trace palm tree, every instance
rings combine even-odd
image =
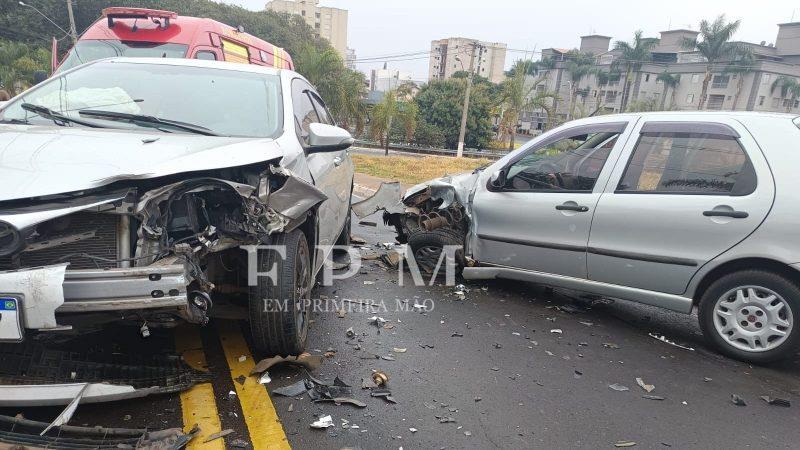
[[[375,105],[372,110],[372,114],[370,122],[370,136],[374,139],[378,140],[385,149],[385,155],[388,155],[390,137],[395,120],[399,121],[404,130],[406,141],[411,141],[417,126],[418,107],[415,102],[408,102],[398,101],[397,92],[393,90],[385,93],[381,102]]]
[[[633,82],[633,75],[638,73],[644,63],[652,61],[652,50],[658,44],[659,40],[655,38],[643,38],[641,30],[636,31],[632,42],[617,41],[613,49],[621,53],[614,63],[614,67],[624,69],[625,75],[625,83],[623,90],[620,110],[625,111],[628,103]]]
[[[656,79],[663,84],[663,88],[662,97],[660,105],[660,110],[665,110],[665,106],[667,94],[667,90],[672,89],[670,105],[670,110],[675,104],[675,98],[677,87],[680,82],[680,74],[672,74],[665,71],[658,75]]]
[[[756,63],[752,51],[744,47],[724,69],[724,74],[732,74],[737,76],[737,88],[732,107],[732,110],[736,110],[744,84],[745,75],[753,71]]]
[[[773,82],[771,89],[771,93],[773,93],[778,89],[780,89],[781,96],[785,101],[788,96],[788,100],[785,112],[790,113],[795,101],[800,97],[800,83],[796,78],[788,76],[782,75]]]
[[[514,150],[515,133],[521,112],[536,109],[542,109],[546,112],[549,122],[553,116],[549,100],[556,98],[556,94],[538,88],[546,77],[540,76],[529,82],[522,67],[523,61],[517,61],[512,69],[514,76],[505,80],[501,85],[503,110],[501,115],[500,126],[503,135],[509,136],[509,149]]]
[[[567,53],[570,59],[566,65],[566,72],[571,76],[570,93],[570,99],[569,118],[573,118],[574,114],[580,83],[584,78],[596,72],[594,55],[578,51],[571,51]]]
[[[706,60],[707,64],[703,81],[698,110],[705,109],[709,84],[716,64],[721,61],[734,59],[741,51],[741,46],[729,41],[740,27],[740,21],[726,22],[724,15],[720,15],[713,23],[703,20],[700,24],[700,35],[696,38],[685,38],[682,44],[684,48],[698,51]]]

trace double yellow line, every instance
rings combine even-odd
[[[218,321],[216,327],[239,401],[252,445],[254,450],[290,449],[286,436],[268,393],[264,386],[258,383],[257,379],[249,376],[255,362],[237,323],[232,321]],[[186,447],[191,450],[225,450],[224,438],[205,443],[207,437],[222,430],[213,387],[210,383],[202,383],[180,394],[184,428],[186,432],[198,424],[202,432]],[[181,327],[176,333],[176,349],[192,367],[206,371],[206,360],[199,331],[196,327]],[[240,384],[236,379],[245,376],[244,384]],[[240,356],[246,357],[240,362]]]

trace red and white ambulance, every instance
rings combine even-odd
[[[138,8],[112,7],[103,10],[101,19],[88,28],[80,37],[77,43],[59,63],[56,58],[57,52],[54,44],[53,72],[59,72],[93,60],[117,56],[138,57],[190,58],[225,61],[281,68],[293,69],[292,59],[285,50],[247,33],[240,27],[236,28],[211,19],[182,16],[170,11]]]

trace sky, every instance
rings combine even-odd
[[[660,31],[682,28],[698,29],[701,19],[712,20],[723,12],[729,20],[741,20],[741,26],[734,39],[755,42],[774,42],[778,29],[777,24],[800,20],[800,3],[796,0],[679,0],[661,1],[584,0],[539,1],[531,0],[320,0],[320,5],[347,9],[349,17],[348,45],[355,50],[357,59],[430,51],[431,41],[448,37],[464,37],[493,42],[502,42],[519,51],[508,51],[506,59],[507,67],[530,52],[544,48],[574,48],[579,46],[581,35],[598,34],[612,36],[614,40],[631,40],[635,30],[641,29],[646,36],[658,37]],[[411,73],[413,80],[426,81],[428,76],[428,60],[427,55],[387,58],[388,67]],[[263,9],[267,0],[226,0],[225,3],[236,4],[252,10]],[[357,63],[357,69],[369,73],[370,69],[383,67],[383,61]]]

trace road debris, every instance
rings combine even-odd
[[[391,350],[395,353],[404,353],[408,350],[405,348],[399,348],[395,347]]]
[[[89,385],[88,383],[85,383],[81,389],[66,407],[40,434],[41,437],[46,434],[51,428],[65,425],[71,418],[78,406]]]
[[[345,404],[349,404],[361,408],[367,407],[366,403],[360,401],[356,399],[347,397],[335,397],[337,398],[325,399],[321,399],[317,402],[332,402],[338,405]]]
[[[325,429],[334,426],[333,420],[331,416],[327,414],[327,416],[320,417],[317,421],[312,422],[310,425],[311,428],[320,429]]]
[[[259,378],[258,383],[264,385],[262,384],[267,384],[271,382],[272,381],[270,376],[268,372],[264,371],[262,374]]]
[[[417,429],[412,427],[413,428],[409,428],[409,431],[412,433],[416,433],[418,430]]]
[[[653,395],[643,395],[642,398],[650,400],[662,401],[666,399],[665,398],[661,396]]]
[[[643,379],[638,377],[635,379],[637,384],[644,390],[648,393],[652,392],[655,388],[655,386],[650,384],[646,384],[643,380]]]
[[[790,400],[779,398],[775,398],[768,396],[761,396],[760,398],[770,405],[785,407],[789,408],[791,404]]]
[[[708,377],[704,377],[703,380],[705,382],[710,382],[714,379]]]
[[[243,355],[242,355],[238,357],[238,361],[241,362],[243,362],[247,360],[247,356]]]
[[[655,339],[673,346],[679,348],[690,351],[695,351],[695,349],[694,348],[678,344],[666,338],[665,336],[652,333],[648,333],[649,336]]]
[[[453,290],[453,294],[455,295],[458,300],[464,300],[466,295],[469,291],[469,290],[466,286],[462,284],[459,284],[455,286]]]
[[[374,389],[369,393],[373,397],[378,397],[382,398],[388,402],[393,403],[397,403],[393,397],[391,391],[387,389]]]
[[[384,318],[376,316],[373,316],[368,319],[368,323],[370,323],[378,327],[382,327],[388,322]]]
[[[413,310],[419,312],[426,312],[427,310],[427,306],[423,304],[419,304],[415,302],[413,306],[412,307]]]
[[[350,243],[356,245],[364,245],[368,242],[365,239],[359,236],[351,235],[350,238]]]
[[[747,404],[743,398],[736,394],[731,394],[731,401],[734,405],[739,406],[747,406]]]
[[[621,392],[628,391],[629,391],[629,388],[623,385],[616,383],[615,383],[608,386],[610,389]]]
[[[351,327],[347,329],[345,333],[347,338],[351,339],[355,337],[355,333],[352,327]]]
[[[603,347],[611,349],[619,349],[620,347],[619,345],[614,343],[607,342],[602,344],[603,346]]]
[[[300,380],[292,384],[280,388],[272,389],[272,394],[290,397],[296,397],[305,393],[308,389],[304,380]]]
[[[233,440],[228,444],[232,447],[237,448],[246,448],[250,446],[249,442],[243,439],[239,438]]]
[[[377,370],[372,373],[372,379],[375,384],[375,385],[380,387],[384,386],[388,383],[389,379],[389,377],[385,372],[378,370]]]
[[[618,448],[623,448],[632,447],[637,445],[637,443],[633,441],[623,440],[625,441],[618,441],[614,443],[614,446]]]
[[[212,434],[207,437],[203,442],[203,443],[207,443],[226,436],[231,434],[235,431],[232,429],[225,429],[218,432]]]
[[[556,334],[563,334],[563,331],[560,329],[551,329],[550,332]]]
[[[253,375],[264,372],[276,365],[281,364],[288,364],[301,366],[306,368],[307,370],[314,371],[322,364],[323,358],[319,355],[312,355],[308,353],[304,353],[297,356],[289,356],[285,357],[277,356],[264,359],[257,363],[251,371],[249,375]]]

